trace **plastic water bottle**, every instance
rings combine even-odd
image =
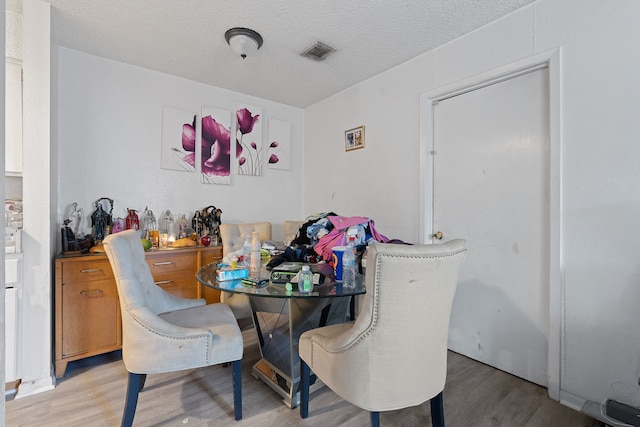
[[[356,270],[355,251],[354,240],[355,236],[349,236],[349,240],[343,255],[342,262],[343,271],[342,280],[343,288],[348,288],[353,289],[356,285]]]
[[[252,239],[251,235],[246,235],[245,238],[243,245],[242,251],[242,255],[243,257],[241,265],[248,267],[249,267],[250,263],[250,262]]]
[[[298,291],[301,293],[310,293],[313,288],[313,275],[310,269],[310,265],[303,265],[301,270],[298,276]]]
[[[251,244],[250,251],[251,249],[250,262],[250,269],[251,277],[258,278],[260,274],[261,262],[261,253],[260,255],[261,244],[258,232],[252,232],[251,240]]]

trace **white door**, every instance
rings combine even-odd
[[[459,237],[467,239],[469,249],[454,302],[450,326],[449,349],[547,387],[547,375],[549,308],[548,304],[549,290],[549,86],[547,68],[535,71],[440,101],[434,108],[434,149],[433,230],[442,232],[445,240]]]

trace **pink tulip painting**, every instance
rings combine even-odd
[[[195,129],[196,113],[167,106],[164,106],[162,112],[162,130],[161,153],[161,167],[164,169],[188,172],[195,172],[195,144],[196,138]]]
[[[262,129],[260,120],[262,113],[262,109],[258,107],[246,105],[238,108],[236,112],[236,140],[237,146],[236,151],[236,155],[238,159],[237,166],[237,174],[242,175],[260,176],[262,173]]]
[[[267,151],[267,168],[271,169],[286,170],[290,170],[291,125],[287,122],[276,119],[269,119],[269,130],[268,141],[270,141]]]
[[[231,160],[230,117],[230,112],[218,109],[204,107],[202,114],[201,143],[201,181],[205,183],[230,184]]]

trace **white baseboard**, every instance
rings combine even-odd
[[[55,384],[55,380],[53,376],[45,377],[37,380],[29,381],[22,381],[19,386],[16,394],[15,399],[19,399],[54,389]]]
[[[15,394],[16,394],[20,383],[20,379],[15,381],[7,382],[5,385],[5,401],[13,399]]]
[[[586,399],[563,390],[560,390],[560,398],[559,402],[564,405],[577,411],[581,411],[581,408],[585,405]]]

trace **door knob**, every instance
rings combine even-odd
[[[436,231],[438,232],[434,233],[432,237],[437,240],[441,240],[443,237],[443,233],[440,231]]]

